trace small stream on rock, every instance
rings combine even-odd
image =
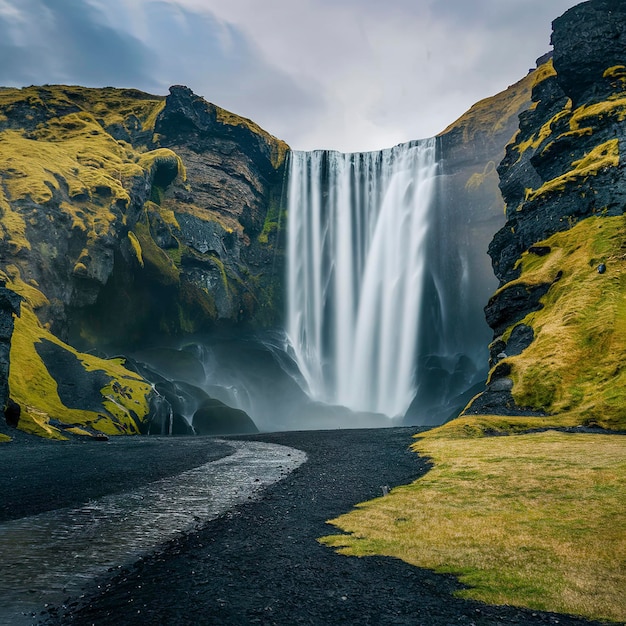
[[[230,441],[225,443],[234,448],[234,454],[168,478],[156,481],[131,491],[106,496],[74,508],[64,508],[7,522],[0,525],[0,625],[14,626],[33,623],[47,604],[62,604],[67,598],[78,595],[84,587],[112,568],[129,564],[181,533],[192,531],[237,505],[258,497],[262,489],[282,479],[306,460],[306,453],[289,447],[267,443]]]

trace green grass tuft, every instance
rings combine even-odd
[[[558,420],[560,414],[571,413],[571,418],[580,424],[592,423],[610,429],[626,429],[626,372],[623,368],[626,354],[626,217],[620,216],[607,218],[595,217],[584,220],[569,230],[556,234],[540,244],[550,246],[551,252],[542,258],[526,253],[522,256],[520,281],[529,284],[552,282],[560,272],[560,277],[541,300],[544,306],[541,310],[530,313],[522,322],[534,328],[535,340],[522,354],[508,358],[514,382],[513,395],[519,406],[528,406],[554,414],[553,420]],[[607,269],[606,274],[599,274],[596,267],[605,262]]]

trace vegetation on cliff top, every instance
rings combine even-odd
[[[135,148],[125,141],[114,139],[106,129],[113,123],[121,125],[129,116],[139,124],[153,124],[157,113],[164,104],[164,100],[140,98],[141,92],[108,89],[100,90],[60,87],[38,88],[33,87],[21,90],[0,90],[0,103],[7,114],[23,105],[30,107],[38,106],[37,115],[24,113],[25,118],[34,117],[32,130],[7,128],[0,132],[0,173],[3,192],[0,196],[4,237],[16,253],[31,246],[26,238],[26,227],[19,203],[28,200],[43,206],[54,203],[71,219],[70,228],[100,236],[109,230],[118,213],[126,210],[131,200],[128,190],[134,178],[150,175],[156,166],[175,160],[178,168],[185,174],[180,159],[170,151],[162,149],[146,153],[145,147]]]
[[[511,118],[517,118],[521,110],[530,102],[531,92],[534,86],[549,76],[555,74],[551,59],[531,72],[525,77],[499,94],[482,100],[475,104],[464,114],[438,135],[444,135],[455,130],[461,130],[463,134],[463,142],[470,142],[478,135],[483,134],[490,138],[505,129]]]
[[[274,169],[279,169],[284,163],[289,147],[284,141],[278,139],[264,130],[250,119],[242,117],[219,107],[215,106],[217,121],[225,125],[236,126],[240,126],[247,129],[262,138],[270,148],[271,155],[270,156],[271,162]]]

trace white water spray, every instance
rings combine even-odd
[[[404,415],[415,395],[415,362],[418,339],[429,215],[434,194],[437,169],[435,140],[431,139],[378,152],[351,154],[324,151],[291,153],[288,192],[288,293],[287,334],[296,361],[312,399],[347,407],[356,411],[378,412],[392,417]]]

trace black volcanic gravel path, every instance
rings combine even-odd
[[[319,537],[334,531],[325,521],[351,509],[355,503],[381,495],[381,485],[395,485],[409,482],[428,470],[428,463],[407,450],[416,429],[400,429],[281,433],[256,436],[249,438],[299,448],[307,452],[309,460],[285,479],[268,488],[260,500],[249,503],[209,523],[201,531],[169,543],[164,549],[100,584],[102,589],[88,599],[52,609],[47,618],[47,624],[202,625],[276,624],[281,625],[377,625],[450,626],[459,624],[476,626],[556,624],[566,626],[592,623],[570,617],[504,607],[493,607],[454,598],[451,594],[460,587],[454,578],[415,568],[395,559],[378,557],[358,558],[341,556],[316,542]]]

